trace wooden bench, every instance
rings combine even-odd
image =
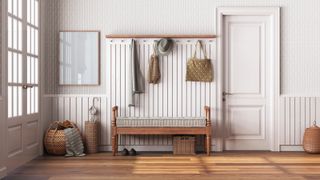
[[[116,106],[112,108],[112,146],[113,156],[117,155],[118,149],[118,136],[121,135],[204,135],[206,136],[205,143],[205,150],[207,155],[209,156],[211,151],[211,132],[212,134],[211,122],[210,107],[206,106],[204,107],[205,115],[205,126],[203,127],[117,127],[118,109],[117,105]]]

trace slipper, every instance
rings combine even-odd
[[[132,156],[136,156],[137,154],[137,153],[133,148],[129,151],[129,155]]]
[[[123,156],[125,156],[129,155],[129,152],[125,147],[121,152],[120,154]]]

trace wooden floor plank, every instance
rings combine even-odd
[[[32,161],[11,173],[6,179],[18,179],[26,180],[30,179],[41,180],[47,179],[54,180],[62,180],[66,179],[70,180],[95,179],[130,180],[192,180],[221,179],[225,180],[232,179],[258,180],[263,179],[279,179],[283,180],[290,179],[320,179],[320,155],[314,155],[297,152],[276,153],[272,152],[226,152],[222,153],[216,153],[212,156],[199,155],[193,156],[177,156],[166,154],[146,154],[133,157],[126,157],[118,156],[114,157],[109,153],[101,153],[78,158],[70,158],[51,156],[46,156],[40,157]]]

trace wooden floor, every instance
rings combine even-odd
[[[214,153],[214,155],[209,157],[204,155],[190,156],[175,156],[168,154],[146,154],[133,157],[123,157],[119,156],[115,157],[111,156],[111,153],[101,153],[80,158],[48,157],[41,157],[31,162],[11,173],[6,179],[38,180],[47,179],[58,180],[62,179],[71,180],[108,179],[117,180],[182,180],[221,179],[225,180],[232,179],[254,180],[267,179],[320,179],[320,155],[313,155],[302,153],[286,153],[256,152],[225,152],[223,153]]]

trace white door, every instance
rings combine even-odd
[[[39,15],[39,0],[7,0],[8,11],[7,12],[8,19],[7,20],[8,27],[7,36],[7,68],[7,75],[8,79],[7,84],[7,110],[8,114],[7,125],[7,160],[6,164],[9,170],[9,171],[30,160],[39,154],[39,141],[40,137],[39,130],[39,80],[38,76],[39,68],[39,48],[38,44],[39,40]]]
[[[223,57],[224,67],[224,90],[223,94],[224,110],[224,150],[270,150],[270,126],[271,122],[270,109],[270,71],[271,64],[270,53],[271,35],[272,31],[271,24],[272,19],[268,16],[228,15],[224,17],[223,28],[223,33],[224,39],[223,43],[224,53]]]

